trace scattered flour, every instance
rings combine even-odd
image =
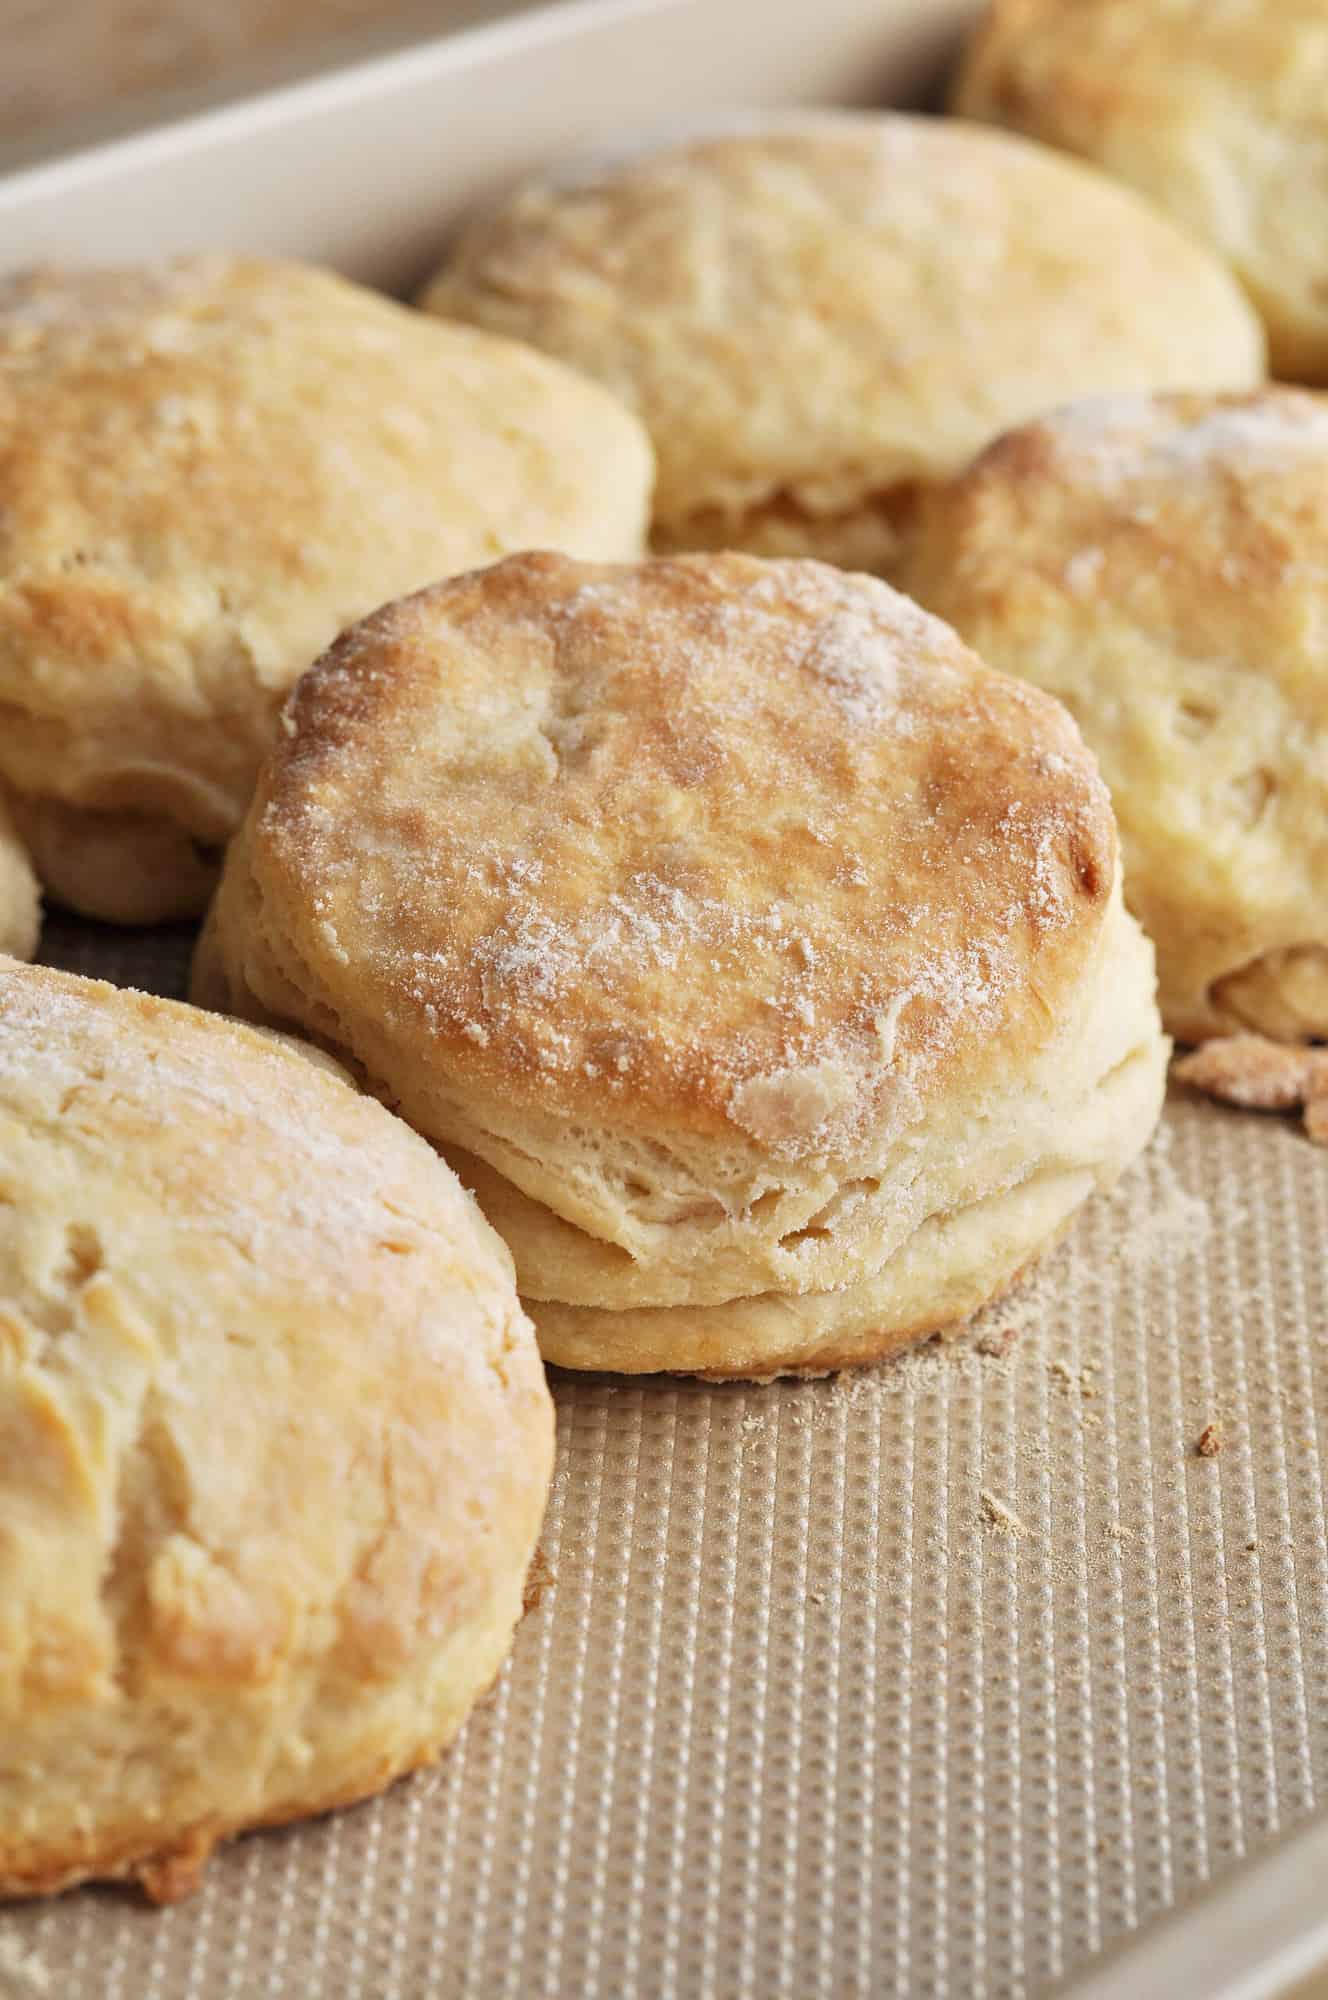
[[[0,1931],[0,2000],[33,2000],[37,1997],[53,1993],[55,1989],[51,1973],[34,1954],[25,1951],[15,1938]]]

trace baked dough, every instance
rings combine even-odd
[[[37,271],[0,281],[0,775],[13,792],[22,831],[52,897],[90,915],[138,924],[200,913],[215,882],[219,850],[239,822],[285,691],[342,626],[398,593],[517,548],[547,545],[606,559],[638,553],[648,508],[651,456],[640,426],[596,386],[516,345],[437,323],[320,270],[211,255],[127,270]]]
[[[901,115],[806,115],[658,150],[638,160],[530,186],[465,230],[423,301],[432,311],[530,341],[595,376],[641,414],[660,460],[653,533],[658,550],[739,547],[774,556],[804,555],[889,575],[916,488],[957,468],[997,433],[1059,401],[1109,388],[1246,387],[1263,377],[1263,340],[1255,316],[1223,268],[1131,193],[1047,150],[987,129]]]
[[[1328,202],[1328,13],[1318,0],[994,0],[960,73],[952,101],[963,115],[993,120],[1090,159],[1151,197],[1194,237],[1224,257],[1244,281],[1265,319],[1275,373],[1307,383],[1328,384],[1328,249],[1321,220]]]
[[[30,959],[36,951],[41,921],[40,896],[37,882],[27,850],[20,839],[4,800],[0,797],[0,953],[19,959]]]
[[[1240,397],[1115,398],[1058,412],[1003,439],[922,508],[905,582],[918,598],[951,622],[991,665],[1025,676],[1072,708],[1110,786],[1122,834],[1127,899],[1157,944],[1161,1008],[1170,1032],[1189,1041],[1247,1028],[1286,1041],[1328,1036],[1328,665],[1323,638],[1328,599],[1328,399],[1286,388]]]
[[[498,1671],[516,1622],[551,1471],[552,1413],[529,1324],[519,1308],[506,1251],[432,1150],[374,1102],[275,1038],[182,1007],[50,970],[0,966],[0,1895],[27,1896],[97,1877],[137,1878],[161,1901],[186,1891],[219,1837],[359,1799],[437,1754]]]
[[[1065,712],[1023,685],[989,673],[946,630],[881,583],[814,565],[707,555],[612,569],[532,554],[390,606],[345,636],[298,688],[225,872],[195,966],[196,999],[313,1034],[451,1156],[508,1242],[547,1358],[570,1365],[759,1375],[867,1359],[965,1314],[1009,1283],[1095,1185],[1108,1185],[1147,1138],[1158,1110],[1164,1061],[1149,950],[1118,902],[1115,834],[1105,792]]]

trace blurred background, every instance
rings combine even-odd
[[[519,10],[524,0],[0,0],[0,166],[13,165],[79,142],[123,132],[156,117],[198,109],[227,96],[306,75],[482,19]]]

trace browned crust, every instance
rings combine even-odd
[[[916,1070],[923,1092],[990,1058],[993,1039],[1042,1041],[1059,991],[1075,986],[1096,940],[1115,876],[1115,830],[1104,789],[1064,711],[1034,691],[988,671],[945,630],[880,585],[814,565],[701,556],[613,570],[530,554],[417,595],[354,627],[298,685],[243,834],[233,849],[200,972],[214,995],[217,950],[225,961],[231,1000],[292,1018],[359,1061],[425,1130],[407,1075],[564,1116],[733,1137],[734,1092],[744,1081],[842,1056],[878,1067],[878,1020],[911,981],[918,993],[895,1027],[894,1064]],[[627,905],[632,935],[666,924],[674,891],[713,912],[724,898],[744,916],[741,936],[680,951],[669,970],[625,950],[566,962],[567,992],[520,952],[495,958],[520,921],[554,952],[600,909]],[[489,741],[482,704],[494,686],[512,703],[594,715],[595,757],[534,763],[541,746]],[[863,701],[898,672],[903,726],[844,711],[841,691],[808,665],[839,622],[854,636],[832,671],[862,674]],[[769,999],[800,965],[751,929],[786,898],[809,945],[808,1020]],[[631,901],[642,881],[658,879],[672,812],[691,815],[687,863],[661,888],[661,910]],[[956,1010],[936,968],[982,962],[977,1003]],[[501,879],[502,856],[540,860],[540,881]],[[750,608],[765,591],[774,616]]]
[[[950,109],[962,117],[991,122],[1093,163],[1139,191],[1234,268],[1265,319],[1273,373],[1283,380],[1328,386],[1328,337],[1318,236],[1310,223],[1286,225],[1285,212],[1303,204],[1303,188],[1314,181],[1323,141],[1324,74],[1319,9],[1289,0],[1187,0],[992,0],[964,55],[951,90]],[[1239,195],[1229,182],[1238,161]]]
[[[0,779],[29,800],[38,870],[69,906],[112,921],[145,922],[200,911],[213,873],[207,850],[222,846],[241,818],[286,689],[343,625],[394,595],[512,548],[550,544],[608,558],[640,552],[651,472],[649,444],[629,413],[600,389],[530,350],[426,317],[314,266],[205,254],[122,268],[37,269],[0,277]],[[125,860],[98,847],[98,825]]]
[[[139,1879],[158,1900],[187,1893],[217,1839],[361,1798],[439,1752],[506,1655],[552,1469],[553,1416],[530,1327],[519,1310],[509,1259],[451,1173],[418,1137],[301,1050],[179,1004],[57,972],[8,964],[0,969],[0,1107],[6,1128],[6,1246],[0,1265],[0,1345],[22,1365],[0,1368],[0,1429],[12,1449],[0,1465],[0,1674],[21,1759],[0,1788],[0,1895],[38,1896],[94,1877]],[[285,1753],[298,1738],[308,1755],[298,1767]]]
[[[1328,863],[1328,760],[1324,753],[1328,682],[1316,636],[1321,610],[1320,569],[1328,553],[1328,399],[1281,385],[1241,394],[1162,394],[1094,400],[1050,414],[996,442],[956,479],[926,495],[905,564],[903,583],[994,665],[1025,675],[1074,711],[1111,787],[1123,845],[1126,900],[1157,945],[1160,1005],[1169,1031],[1194,1042],[1247,1026],[1286,1040],[1315,1037],[1328,1000],[1315,1000],[1311,961],[1328,962],[1322,882]]]

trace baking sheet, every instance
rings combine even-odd
[[[109,2000],[295,2000],[324,1992],[353,2000],[622,2000],[1032,1996],[1328,1800],[1328,1158],[1286,1121],[1241,1115],[1177,1096],[1145,1161],[1113,1199],[1095,1202],[1038,1277],[961,1339],[863,1374],[759,1387],[559,1375],[559,1459],[534,1594],[507,1671],[442,1767],[332,1820],[241,1841],[215,1859],[195,1900],[156,1914],[119,1892],[84,1892],[0,1918],[0,1995]],[[122,934],[55,919],[45,939],[51,961],[178,993],[189,933]],[[1194,1451],[1208,1424],[1223,1434],[1216,1458]]]
[[[454,2000],[839,2000],[839,1996],[1002,2000],[1036,1996],[1189,1895],[1328,1806],[1328,1161],[1294,1127],[1176,1098],[1148,1158],[1112,1201],[1096,1203],[1036,1280],[960,1340],[861,1376],[758,1388],[558,1376],[559,1458],[535,1595],[506,1673],[441,1769],[328,1822],[242,1841],[216,1858],[196,1899],[160,1914],[113,1890],[0,1912],[0,2000]],[[705,106],[747,102],[908,100],[934,71],[966,0],[575,0],[0,179],[0,262],[47,255],[126,257],[220,241],[326,258],[369,281],[408,286],[460,209],[531,164]],[[51,962],[173,993],[183,990],[189,932],[123,933],[52,917],[44,941]],[[1167,1981],[1149,1988],[1134,1957],[1094,1975],[1093,1995],[1207,2000],[1217,1989],[1169,1922]],[[1216,1422],[1223,1450],[1199,1459],[1197,1436]],[[1265,1912],[1286,1877],[1252,1878]]]

